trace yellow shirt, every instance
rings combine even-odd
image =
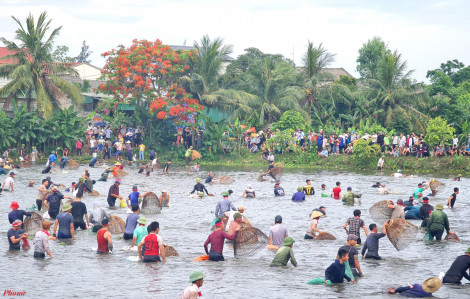
[[[139,146],[139,150],[141,151],[145,151],[145,146],[146,145],[142,144]]]

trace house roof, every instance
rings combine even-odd
[[[344,68],[323,68],[322,71],[323,72],[330,74],[332,76],[334,80],[331,81],[334,81],[339,80],[341,75],[349,77],[353,77],[352,75],[347,72]]]
[[[16,54],[15,53],[15,52],[10,50],[6,47],[0,47],[0,65],[3,64],[9,64],[14,62],[14,60],[13,58],[3,59],[3,57],[10,55]]]
[[[174,45],[170,45],[168,46],[174,50],[180,50],[184,51],[191,50],[195,50],[197,49],[193,46],[186,46]],[[230,61],[235,60],[235,59],[227,55],[224,55],[223,58],[224,61]]]
[[[82,63],[75,62],[74,62],[70,63],[71,68],[72,67],[76,67],[82,65],[87,65],[91,67],[101,71],[102,69],[93,65],[89,64],[91,63],[81,62]]]

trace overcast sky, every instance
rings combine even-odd
[[[392,50],[397,49],[408,62],[409,69],[415,69],[414,78],[424,82],[427,70],[438,68],[441,62],[457,58],[465,64],[470,64],[470,41],[468,33],[470,26],[470,0],[402,0],[388,1],[372,0],[362,1],[328,0],[319,1],[315,0],[237,0],[233,1],[215,0],[72,0],[0,0],[0,36],[13,40],[16,25],[10,16],[15,15],[23,22],[30,12],[37,16],[45,10],[53,20],[53,27],[64,26],[56,43],[69,46],[71,56],[78,55],[83,39],[90,45],[92,64],[102,67],[106,61],[99,55],[121,44],[130,45],[133,38],[150,40],[161,39],[165,44],[182,45],[186,40],[186,45],[190,45],[207,33],[211,38],[220,37],[234,48],[233,57],[241,55],[247,47],[255,47],[266,53],[281,54],[292,59],[299,65],[308,40],[317,44],[322,43],[331,52],[336,54],[336,60],[330,67],[342,67],[357,78],[356,63],[359,48],[373,36],[380,36]]]

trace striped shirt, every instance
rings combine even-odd
[[[42,230],[38,232],[37,232],[33,241],[34,247],[34,252],[43,253],[44,253],[47,251],[49,251],[49,246],[48,242],[49,234],[43,230]]]

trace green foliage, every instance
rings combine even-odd
[[[357,79],[353,77],[342,75],[340,75],[340,79],[336,82],[339,84],[345,85],[346,86],[352,91],[356,91],[357,89],[357,87],[358,79]]]
[[[290,149],[294,150],[298,148],[294,146],[298,140],[294,137],[293,136],[294,130],[290,129],[288,129],[283,131],[277,132],[275,132],[274,136],[267,140],[266,141],[265,145],[269,148],[275,149],[279,147],[282,147],[284,151],[285,150],[287,145]]]
[[[292,110],[287,110],[289,111],[284,112],[278,122],[272,124],[272,128],[273,130],[277,130],[278,129],[282,131],[290,129],[293,130],[301,129],[305,131],[306,130],[305,123],[305,122],[300,112]]]
[[[359,73],[362,79],[377,79],[379,63],[383,56],[390,53],[390,51],[384,41],[379,37],[375,37],[364,44],[360,50],[359,48],[359,55],[356,61],[357,65],[356,69]]]
[[[202,121],[204,122],[205,132],[205,137],[204,144],[207,148],[211,146],[211,151],[215,154],[222,151],[223,146],[222,142],[222,138],[228,138],[228,135],[223,136],[224,133],[228,128],[227,122],[223,119],[218,122],[214,122],[211,117],[202,114]],[[229,140],[224,140],[227,141]]]
[[[380,146],[376,144],[371,145],[364,139],[360,138],[354,145],[352,160],[360,167],[373,167],[377,161],[380,155]]]
[[[440,117],[432,119],[428,122],[424,139],[430,146],[437,145],[441,145],[439,144],[445,145],[448,141],[452,139],[455,129],[449,126],[446,120]]]

